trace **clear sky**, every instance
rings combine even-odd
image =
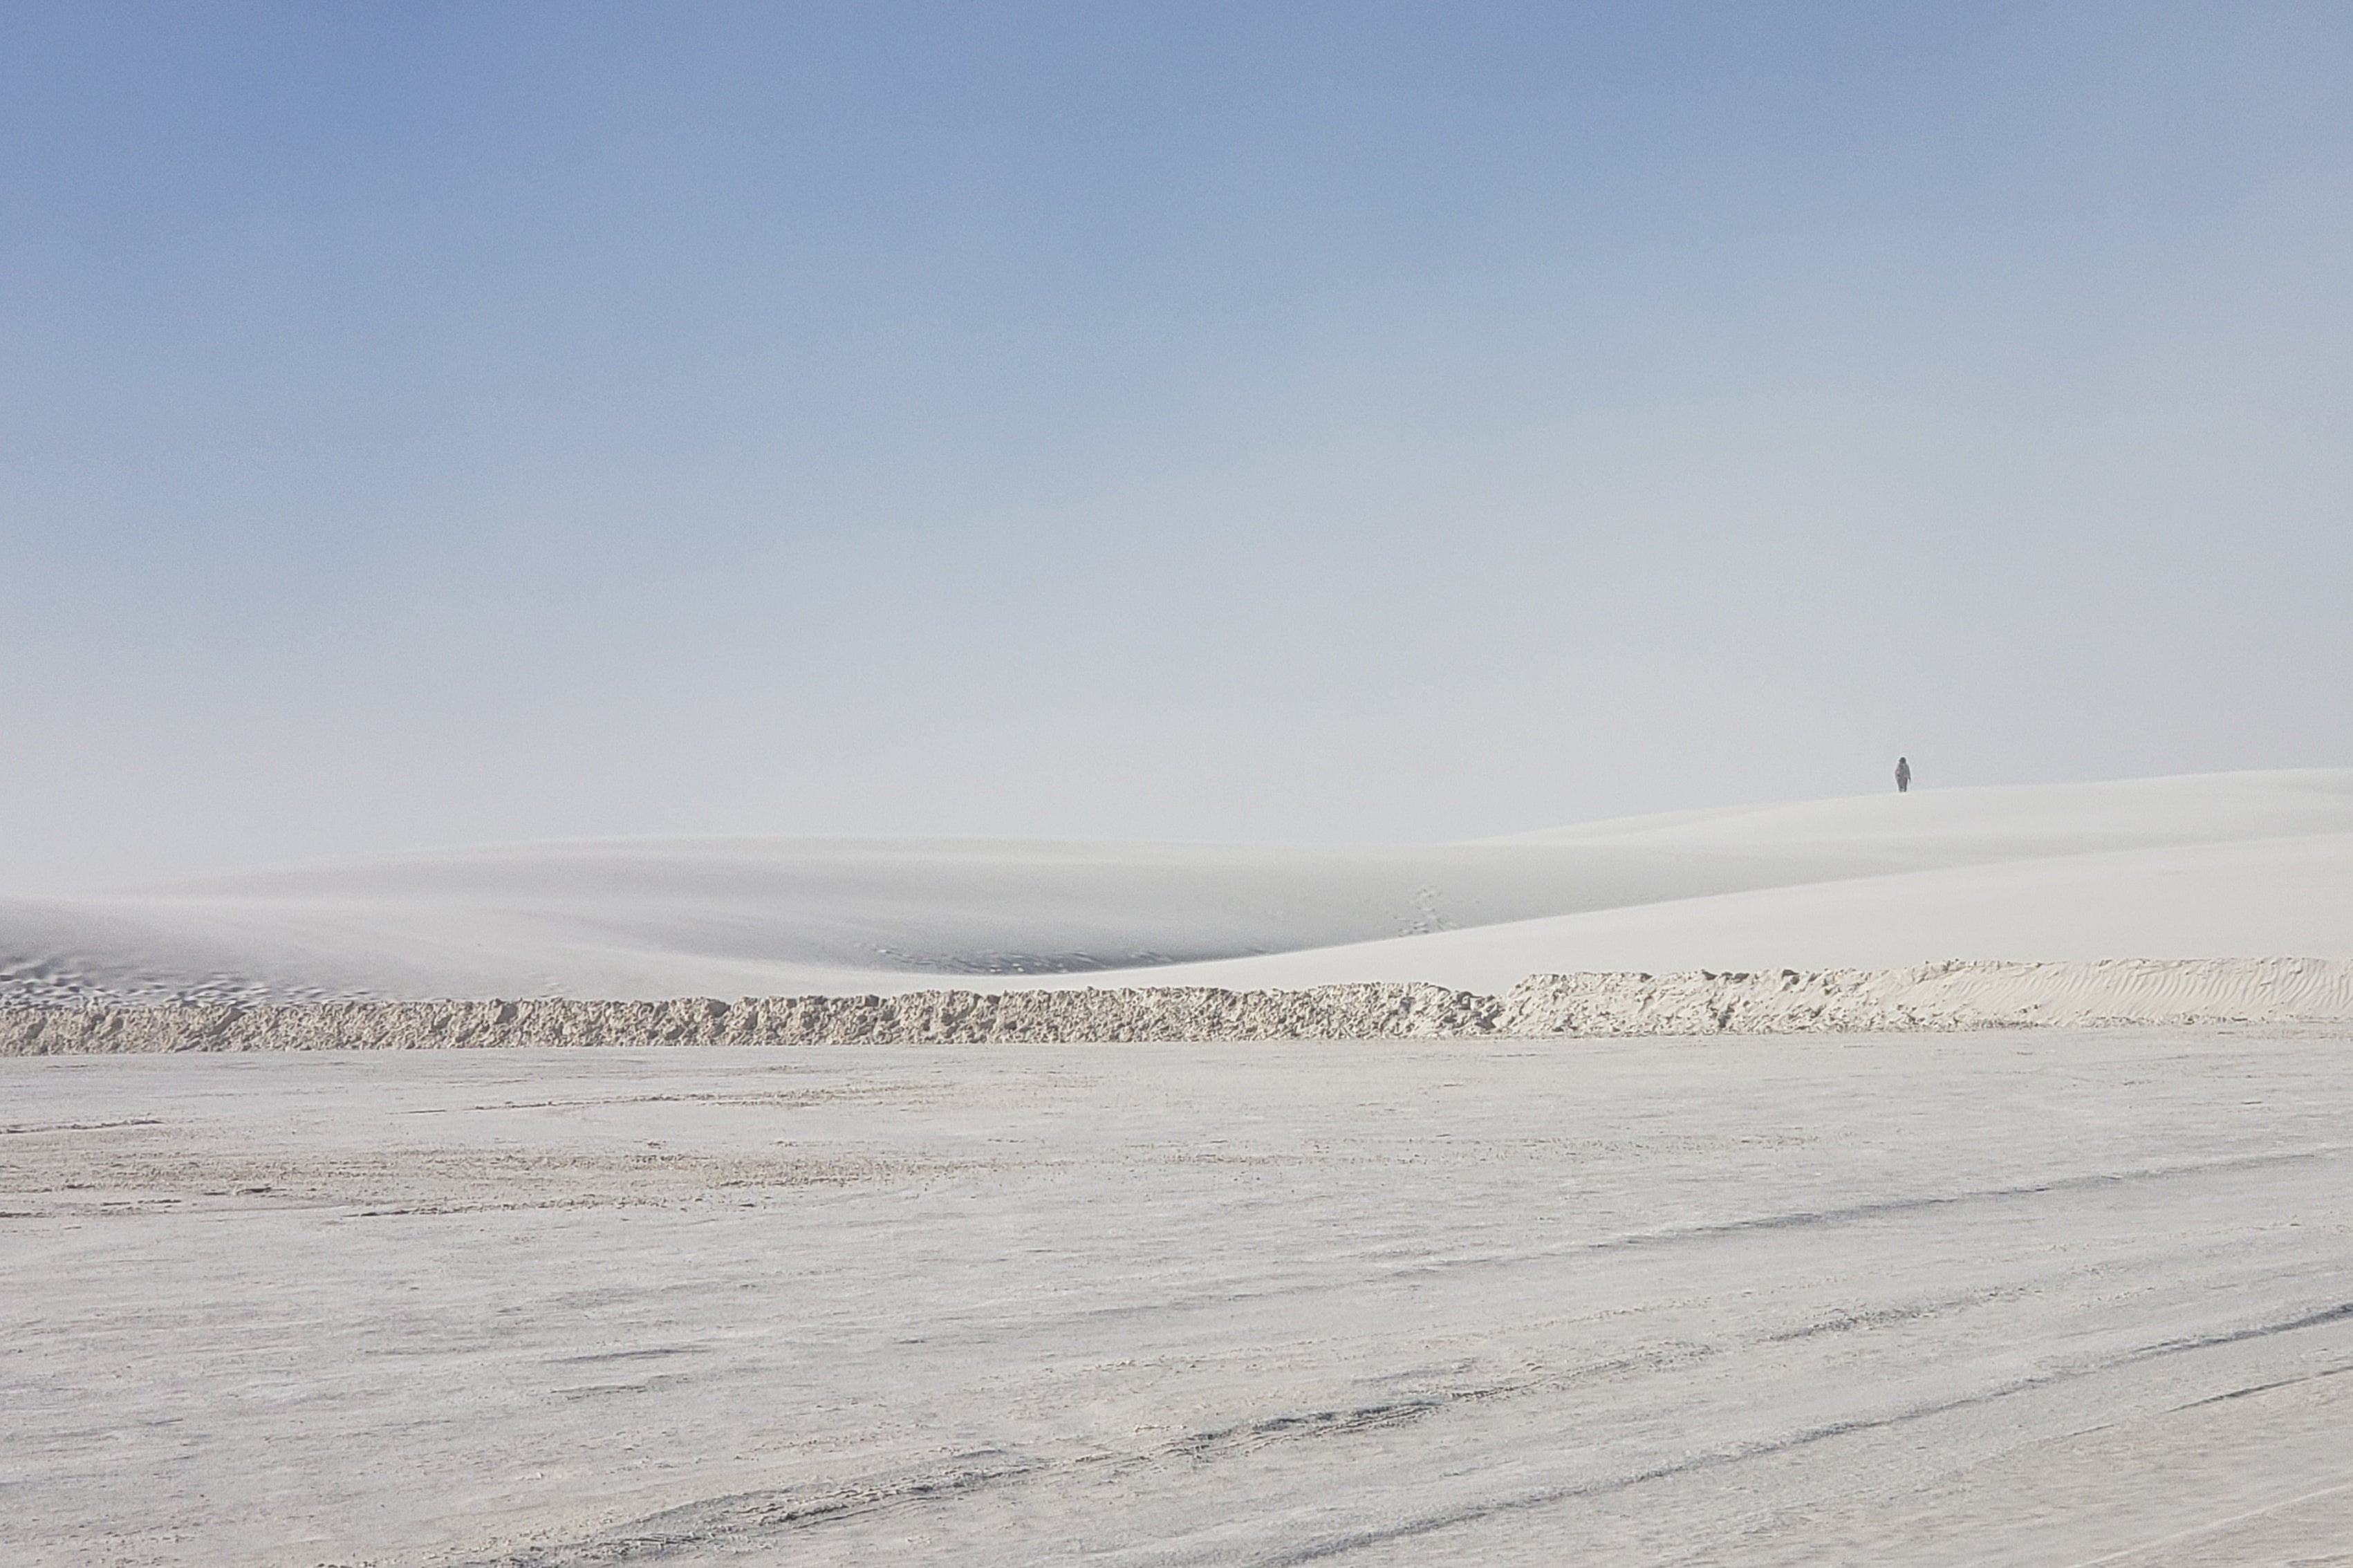
[[[1405,839],[1495,834],[1622,812],[1881,789],[1905,752],[1923,786],[2353,763],[2353,10],[2321,5],[1121,5],[10,4],[0,31],[0,891],[96,886],[207,870],[509,839],[713,832]]]

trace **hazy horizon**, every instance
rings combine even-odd
[[[47,891],[501,841],[708,834],[1441,840],[1656,810],[1869,792],[1907,754],[1922,788],[2353,763],[2353,442],[2352,15],[2327,5],[1873,7],[859,6],[421,5],[365,9],[23,4],[0,14],[0,533],[11,592],[0,631],[0,892]]]

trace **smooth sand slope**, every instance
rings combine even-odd
[[[967,841],[699,840],[543,846],[228,879],[108,898],[0,901],[0,997],[26,1001],[104,997],[721,997],[1048,984],[1302,986],[1349,981],[1422,981],[1498,994],[1529,973],[1602,970],[1887,968],[1948,959],[2353,957],[2353,771],[2328,770],[1938,791],[1626,819],[1480,843],[1412,847],[1303,847]]]
[[[2140,1568],[2353,1563],[2353,1060],[2345,1038],[2237,1029],[1692,1040],[323,1053],[0,1059],[0,1562],[26,1568],[489,1568],[751,1564],[1654,1565]]]

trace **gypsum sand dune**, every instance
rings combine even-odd
[[[1501,997],[1419,984],[1364,984],[1247,993],[1194,986],[1071,989],[652,1002],[524,1001],[62,1007],[0,1009],[0,1055],[299,1049],[413,1049],[523,1047],[771,1046],[1134,1042],[1873,1032],[2048,1026],[2353,1023],[2353,962],[2280,959],[2063,963],[1954,963],[1893,971],[1553,974],[1530,976]]]
[[[1410,980],[1498,995],[1532,973],[1896,969],[1941,960],[2353,957],[2353,771],[2313,771],[1920,792],[1625,819],[1468,845],[1310,847],[984,841],[713,839],[537,846],[234,878],[110,897],[0,901],[0,1002],[56,1003],[844,995],[1092,985],[1186,985],[1250,991]]]

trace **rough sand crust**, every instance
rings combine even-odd
[[[1892,971],[1534,974],[1500,997],[1412,982],[1335,984],[1299,990],[1140,987],[765,998],[744,1000],[351,1002],[258,1005],[100,1005],[0,1009],[0,1055],[227,1050],[668,1045],[895,1045],[1871,1032],[2046,1026],[2330,1023],[2353,1019],[2353,962],[2314,958],[2061,963],[1953,962]]]
[[[2353,1030],[2342,1026],[1632,1039],[206,1054],[0,1059],[1,1564],[43,1568],[1023,1568],[1031,1563],[1349,1568],[1623,1567],[2339,1564],[2353,1540]]]

